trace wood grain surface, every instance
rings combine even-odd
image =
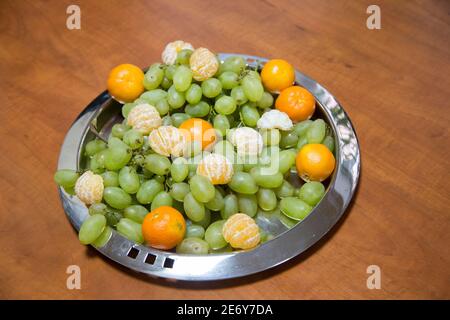
[[[274,1],[105,1],[4,1],[0,3],[0,91],[3,101],[0,112],[0,298],[64,299],[109,298],[165,299],[188,298],[237,299],[260,298],[286,299],[379,298],[383,299],[450,298],[450,185],[449,181],[450,67],[450,1],[376,1],[381,8],[382,30],[366,29],[367,8],[373,1]],[[64,136],[76,116],[105,86],[107,74],[112,67],[120,63],[133,63],[143,67],[159,60],[164,44],[175,39],[182,39],[214,51],[244,53],[268,57],[281,57],[328,88],[337,98],[351,117],[360,141],[362,156],[362,174],[357,194],[346,215],[330,234],[305,254],[273,270],[242,279],[210,283],[173,283],[139,276],[99,255],[95,250],[81,245],[64,213],[52,178]],[[81,30],[67,30],[66,25],[66,7],[74,2],[81,7]],[[368,265],[379,265],[382,273],[381,290],[369,290],[366,285]],[[80,265],[82,290],[68,290],[66,268],[73,264]]]

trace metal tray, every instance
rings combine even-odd
[[[307,89],[315,96],[318,108],[317,112],[327,121],[333,131],[335,139],[336,168],[329,182],[326,193],[321,201],[306,218],[291,229],[287,228],[276,219],[267,219],[260,221],[262,228],[278,236],[252,250],[201,256],[180,254],[162,251],[133,243],[114,231],[106,245],[97,250],[114,261],[136,271],[155,277],[192,281],[228,279],[249,275],[274,267],[302,253],[314,244],[328,232],[342,216],[353,196],[358,182],[360,171],[360,153],[358,141],[350,119],[335,98],[323,86],[296,70],[296,82]],[[85,144],[95,137],[90,128],[91,121],[96,119],[100,134],[108,133],[114,123],[121,121],[120,104],[111,99],[106,90],[92,101],[77,118],[67,133],[61,150],[57,169],[72,169],[77,170],[84,167],[85,161],[83,154]],[[59,188],[60,197],[66,214],[73,226],[77,231],[88,214],[87,207],[80,201]],[[264,62],[268,59],[253,56],[241,55],[252,67]],[[223,60],[229,56],[238,54],[218,54],[219,59]]]

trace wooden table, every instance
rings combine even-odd
[[[141,298],[145,299],[204,298],[223,299],[270,298],[305,299],[328,298],[450,298],[450,195],[449,171],[450,27],[450,3],[446,1],[377,1],[381,9],[381,30],[369,30],[366,25],[368,1],[129,1],[20,1],[0,1],[0,89],[3,99],[0,116],[0,298]],[[104,88],[108,72],[116,64],[128,62],[144,67],[158,60],[165,43],[177,39],[182,39],[215,51],[234,52],[286,59],[330,90],[340,101],[352,119],[360,140],[362,156],[362,173],[358,192],[346,216],[328,236],[305,254],[271,271],[242,279],[218,283],[181,284],[149,279],[132,273],[100,256],[96,251],[80,244],[62,209],[52,177],[56,167],[59,150],[65,134],[75,117]],[[75,2],[81,7],[81,30],[67,30],[66,25],[66,7]],[[382,274],[380,290],[369,290],[366,285],[368,265],[379,265]],[[66,268],[74,264],[81,267],[81,290],[68,290]]]

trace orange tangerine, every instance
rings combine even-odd
[[[229,218],[223,225],[222,233],[225,240],[234,248],[245,249],[249,249],[255,247],[259,244],[260,240],[260,235],[259,228],[254,219],[243,213],[236,213]]]
[[[335,158],[333,154],[325,145],[321,144],[307,144],[301,148],[296,157],[296,166],[298,174],[303,180],[308,181],[322,181],[329,177],[334,170],[335,166]]]
[[[282,59],[272,59],[265,64],[261,72],[261,79],[265,88],[269,91],[274,92],[279,92],[288,87],[292,85],[295,79],[295,72],[293,66],[286,61]]]
[[[220,154],[213,153],[208,155],[201,160],[197,167],[197,174],[205,176],[210,180],[212,184],[226,184],[231,181],[233,174],[233,166],[230,160],[229,160],[224,156]]]
[[[313,95],[309,91],[302,87],[298,86],[292,86],[283,90],[280,94],[276,100],[275,105],[276,109],[286,113],[294,122],[297,122],[309,119],[314,112],[315,108],[315,100]]]
[[[183,240],[186,229],[186,224],[183,215],[177,210],[169,206],[161,206],[146,215],[142,224],[142,231],[144,239],[149,246],[159,249],[168,250],[173,248]]]
[[[142,70],[138,67],[134,65],[130,64],[121,64],[112,69],[109,75],[107,82],[107,87],[110,94],[112,96],[117,100],[121,102],[132,102],[142,94],[144,90],[143,82],[144,78],[144,74]]]
[[[214,129],[212,125],[208,122],[202,119],[198,118],[190,118],[182,123],[179,127],[186,134],[187,142],[196,141],[200,142],[203,150],[207,148],[212,144],[213,144],[216,139],[216,134]]]

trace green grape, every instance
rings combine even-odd
[[[146,182],[142,183],[136,195],[136,197],[139,203],[144,204],[148,204],[152,202],[154,198],[159,192],[164,190],[164,186],[159,182],[153,179],[152,180],[144,181]]]
[[[264,147],[260,155],[258,160],[258,164],[262,166],[270,166],[271,164],[278,163],[279,159],[280,150],[278,146],[266,146],[268,147]]]
[[[126,144],[120,139],[111,135],[110,136],[108,140],[108,148],[123,148],[127,149],[130,147]]]
[[[216,188],[214,198],[205,204],[205,206],[209,209],[214,211],[218,211],[222,209],[224,205],[224,200],[223,196],[218,188]]]
[[[243,122],[246,126],[252,127],[256,127],[257,123],[257,121],[260,119],[260,115],[256,108],[251,106],[247,104],[246,104],[241,107],[240,115],[241,113],[241,118]]]
[[[143,86],[144,86],[146,90],[152,90],[157,88],[161,83],[164,77],[164,70],[162,69],[160,64],[153,64],[148,70],[145,74],[145,76],[143,82]]]
[[[308,129],[313,122],[312,120],[306,120],[299,122],[294,125],[293,131],[300,137],[304,136],[308,130]]]
[[[98,248],[103,247],[110,239],[112,234],[112,230],[109,226],[105,226],[104,230],[103,231],[100,235],[92,244],[94,246]]]
[[[236,102],[232,97],[224,95],[225,96],[223,96],[216,100],[214,107],[215,111],[223,115],[229,115],[233,113],[236,109]]]
[[[308,204],[312,206],[314,206],[321,200],[325,193],[325,189],[324,185],[320,182],[315,181],[311,181],[306,183],[301,186],[299,193],[299,198]]]
[[[247,75],[242,80],[242,85],[241,83],[244,92],[249,101],[257,102],[258,101],[262,98],[264,91],[263,85],[262,85],[260,80],[256,77]]]
[[[162,118],[162,125],[164,126],[168,126],[172,125],[172,119],[170,115],[168,114]]]
[[[108,225],[112,227],[115,227],[120,220],[122,218],[123,218],[122,214],[119,210],[109,207],[108,206],[108,211],[105,215],[106,220]]]
[[[179,65],[189,65],[190,57],[192,55],[193,51],[189,49],[182,49],[184,50],[179,51],[177,55],[177,57],[175,63]]]
[[[276,196],[279,198],[290,197],[294,196],[295,189],[292,185],[291,183],[290,183],[286,180],[284,180],[282,184],[282,185],[275,189]]]
[[[169,113],[170,107],[168,102],[166,98],[164,98],[160,100],[154,105],[160,115],[161,116],[163,116]]]
[[[222,155],[226,157],[232,162],[236,161],[235,160],[235,156],[236,154],[234,150],[234,147],[229,141],[225,140],[221,140],[216,143],[213,150],[214,152]]]
[[[173,84],[175,88],[178,92],[183,92],[187,90],[190,86],[192,81],[192,72],[189,67],[182,65],[180,65],[176,70],[173,77]]]
[[[255,217],[258,207],[258,201],[256,195],[252,194],[252,195],[239,194],[238,197],[238,204],[239,212],[244,213],[251,217]]]
[[[300,193],[300,188],[296,188],[294,191],[294,195],[295,197],[299,197]]]
[[[216,192],[214,186],[208,178],[204,176],[200,175],[194,175],[189,181],[191,192],[195,199],[201,202],[206,203],[210,201],[214,198]]]
[[[127,118],[129,113],[137,104],[138,103],[132,102],[130,103],[125,103],[122,108],[122,114],[124,118]]]
[[[169,80],[173,80],[173,77],[176,71],[177,67],[176,65],[169,65],[165,70],[165,75]]]
[[[93,160],[95,158],[96,161],[98,166],[103,169],[105,168],[105,158],[108,151],[106,150],[108,149],[103,149],[105,150],[102,150],[93,156]]]
[[[286,149],[288,150],[283,150],[279,152],[279,169],[277,170],[283,174],[287,173],[290,169],[295,163],[297,152],[293,149]]]
[[[271,93],[264,91],[261,97],[257,102],[257,106],[262,109],[270,108],[273,104],[274,103],[274,99]]]
[[[254,180],[257,185],[264,188],[276,188],[280,186],[283,182],[283,175],[279,172],[274,173],[269,168],[259,167],[255,167],[250,170],[250,173]]]
[[[227,243],[223,237],[222,231],[225,220],[220,220],[213,223],[206,229],[205,234],[205,240],[209,245],[211,249],[216,250],[224,247],[228,244]]]
[[[177,158],[172,162],[170,170],[171,176],[174,182],[180,182],[184,181],[187,177],[189,173],[189,168],[187,162],[184,158]]]
[[[62,169],[55,172],[54,177],[54,181],[59,185],[65,188],[70,188],[75,186],[76,182],[79,177],[79,175],[76,171],[67,169]]]
[[[226,58],[224,62],[221,65],[221,71],[222,73],[228,71],[238,74],[245,68],[245,61],[242,57],[238,56],[231,56],[227,58]]]
[[[221,82],[223,90],[224,89],[232,89],[237,86],[238,86],[239,82],[239,78],[238,74],[230,71],[226,71],[222,73],[221,73],[219,77],[220,82]]]
[[[128,129],[129,129],[126,125],[118,123],[117,123],[113,125],[112,130],[111,132],[113,136],[118,138],[121,139],[123,138],[123,136]]]
[[[122,218],[116,226],[117,231],[126,238],[138,244],[143,244],[144,240],[142,232],[142,225],[130,219],[126,218]]]
[[[151,204],[151,209],[152,211],[160,207],[164,206],[168,206],[172,207],[173,204],[173,200],[169,193],[165,191],[162,191],[156,195]]]
[[[239,208],[238,199],[236,195],[232,194],[229,194],[224,197],[224,205],[220,212],[222,219],[227,219],[234,214],[239,212]]]
[[[280,214],[278,217],[279,221],[287,228],[289,229],[295,226],[298,222],[298,220],[295,220],[290,218],[283,214]]]
[[[242,105],[248,101],[243,89],[242,86],[237,86],[232,89],[230,94],[235,100],[237,104],[238,105]]]
[[[149,210],[143,206],[139,205],[135,204],[137,205],[132,205],[125,208],[124,213],[124,217],[134,221],[140,224],[142,224],[143,221],[145,217],[149,212]]]
[[[168,89],[167,94],[167,100],[169,104],[173,109],[177,109],[182,107],[185,103],[185,98],[184,93],[177,91],[175,85],[173,85]]]
[[[202,91],[201,87],[197,84],[196,85],[195,83],[190,85],[185,94],[186,101],[190,104],[194,105],[200,102],[200,101],[202,97]]]
[[[325,137],[326,131],[326,125],[323,119],[317,119],[311,124],[306,133],[306,136],[309,144],[320,143],[322,142]]]
[[[276,195],[274,191],[270,189],[261,188],[258,190],[257,197],[257,201],[260,208],[266,211],[274,210],[276,208],[277,204],[277,199]]]
[[[124,166],[119,172],[119,177],[118,175],[119,183],[120,187],[126,192],[129,194],[135,194],[139,190],[140,184],[139,176],[134,168],[128,166]]]
[[[176,252],[180,254],[190,254],[201,255],[208,254],[209,250],[209,246],[207,242],[201,239],[193,237],[188,237],[183,240],[180,244],[178,244],[176,248]]]
[[[311,212],[312,208],[311,206],[302,200],[294,197],[287,197],[280,200],[280,209],[282,213],[283,213],[290,218],[298,221],[303,219]]]
[[[220,81],[218,79],[214,78],[210,78],[202,82],[201,87],[204,96],[209,98],[213,98],[220,94],[222,91],[222,85]]]
[[[88,142],[85,147],[85,154],[90,157],[105,149],[106,149],[107,146],[105,142],[101,140],[97,139],[95,139]]]
[[[142,147],[144,143],[144,139],[142,135],[139,131],[132,129],[125,133],[123,137],[123,141],[132,149],[134,150],[138,149]]]
[[[164,77],[160,85],[162,89],[167,90],[173,85],[173,81],[171,80],[166,77]]]
[[[230,124],[228,119],[225,115],[219,114],[218,114],[214,117],[213,121],[213,125],[215,129],[219,131],[222,136],[225,136],[230,128]]]
[[[215,250],[210,249],[209,252],[209,253],[214,254],[224,253],[233,252],[233,248],[229,245],[225,246],[225,247]]]
[[[159,101],[167,98],[168,94],[165,90],[159,89],[152,89],[154,90],[143,92],[145,93],[141,94],[140,98],[145,100],[146,102],[147,103],[153,106],[155,106],[157,103]]]
[[[119,185],[119,176],[117,172],[113,171],[105,171],[105,172],[101,174],[103,181],[104,187],[118,187]]]
[[[191,118],[191,116],[185,113],[175,113],[171,115],[172,121],[173,126],[177,127],[177,128],[185,121]]]
[[[111,147],[107,149],[105,156],[105,168],[108,170],[112,171],[116,171],[120,169],[126,165],[130,160],[132,156],[132,152],[130,148],[116,147]]]
[[[205,216],[205,211],[206,211],[203,203],[196,200],[194,196],[193,196],[191,192],[189,192],[185,197],[183,203],[184,210],[188,218],[194,222],[198,222],[202,220]]]
[[[119,187],[108,187],[104,189],[103,197],[106,203],[112,207],[112,208],[119,209],[123,209],[130,205],[132,201],[131,196]]]
[[[92,243],[100,236],[104,229],[106,225],[106,217],[100,214],[96,214],[91,216],[90,216],[84,220],[80,228],[78,236],[79,236],[79,241],[83,244],[87,245]]]
[[[334,140],[332,136],[326,136],[322,142],[322,144],[323,144],[332,152],[334,152]]]
[[[301,149],[304,145],[308,144],[308,140],[305,134],[304,136],[300,136],[300,137],[297,143],[296,148],[297,151]]]
[[[281,148],[285,149],[295,147],[297,144],[299,138],[296,133],[292,130],[290,131],[282,131],[281,133],[280,144],[279,142],[280,148]]]
[[[192,105],[190,104],[185,107],[185,113],[189,114],[192,117],[196,118],[200,118],[204,117],[210,113],[211,108],[208,103],[204,101],[200,101],[199,103]]]
[[[106,204],[102,203],[95,203],[91,205],[90,204],[88,211],[90,215],[99,214],[104,215],[108,212]]]
[[[158,175],[165,175],[169,173],[170,172],[171,164],[170,160],[166,157],[162,155],[156,154],[150,154],[145,156],[145,162],[144,167],[151,172]]]
[[[211,214],[210,210],[205,207],[205,214],[203,218],[199,221],[196,222],[196,224],[197,224],[203,227],[203,228],[207,228],[210,224],[211,220]]]
[[[280,140],[280,133],[278,129],[261,129],[260,132],[262,136],[264,145],[269,146],[274,146],[279,144]]]
[[[239,193],[246,194],[254,194],[257,192],[258,188],[256,182],[253,177],[249,173],[243,172],[236,172],[233,176],[231,181],[228,184],[231,189]]]
[[[182,202],[183,202],[186,195],[190,192],[190,188],[188,184],[183,182],[180,182],[172,184],[170,192],[171,197],[176,200]]]
[[[98,162],[97,157],[92,157],[94,158],[90,159],[89,168],[92,172],[96,174],[100,174],[104,172],[105,170],[104,166],[103,166]]]
[[[250,77],[252,77],[260,81],[261,81],[261,77],[258,71],[253,70],[249,69],[250,70],[246,70],[246,74]]]
[[[164,184],[165,180],[165,176],[161,175],[155,175],[154,174],[153,179],[162,184]]]
[[[205,230],[203,226],[194,224],[190,223],[192,224],[187,225],[186,228],[185,238],[189,238],[193,237],[196,238],[203,239],[205,232]]]

